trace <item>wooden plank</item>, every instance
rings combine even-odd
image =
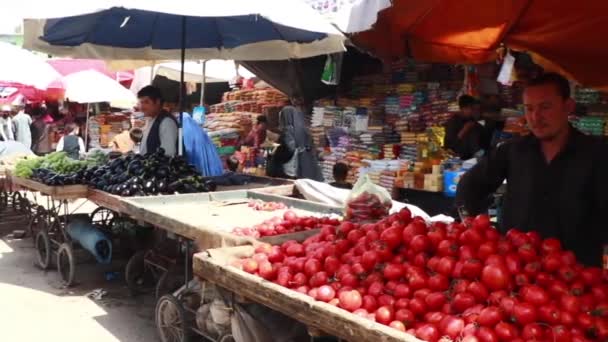
[[[54,186],[49,186],[29,179],[13,176],[11,179],[12,183],[19,186],[32,191],[37,191],[41,193],[52,197],[57,200],[70,199],[86,198],[88,193],[88,187],[85,185],[76,185]]]
[[[124,204],[123,198],[119,196],[113,195],[104,191],[99,190],[90,188],[88,192],[87,198],[92,202],[99,206],[104,207],[118,213],[124,214],[126,211]]]
[[[275,186],[271,187],[261,188],[252,190],[252,192],[257,193],[269,194],[274,195],[292,197],[294,194],[295,185],[291,184],[287,185]]]
[[[254,247],[248,246],[223,248],[195,254],[193,265],[195,275],[243,296],[252,301],[269,307],[305,324],[340,338],[353,342],[381,341],[386,342],[422,342],[411,335],[355,315],[323,302],[319,302],[308,296],[273,283],[228,265],[235,259],[250,256],[254,253]]]

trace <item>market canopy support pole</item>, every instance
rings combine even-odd
[[[183,115],[185,108],[185,93],[184,74],[184,70],[186,42],[186,17],[182,16],[182,25],[181,50],[181,58],[180,81],[179,106],[179,114],[178,137],[178,155],[183,155]]]
[[[201,60],[202,66],[202,75],[201,86],[200,105],[201,107],[204,106],[205,89],[206,81],[206,60]]]
[[[87,103],[86,112],[85,130],[84,139],[85,152],[88,152],[88,132],[90,112],[90,103]]]

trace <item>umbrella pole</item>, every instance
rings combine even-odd
[[[206,81],[206,60],[202,60],[202,75],[201,86],[200,105],[201,107],[204,106],[205,89]]]
[[[183,113],[185,109],[185,96],[184,71],[185,56],[186,34],[186,17],[182,16],[182,25],[181,50],[181,59],[180,82],[179,105],[178,147],[178,155],[183,155]]]
[[[89,117],[90,105],[91,104],[87,103],[86,112],[85,130],[84,141],[85,148],[85,152],[87,152],[88,146],[88,137],[89,121]]]

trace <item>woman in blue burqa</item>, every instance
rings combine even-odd
[[[275,177],[290,178],[294,179],[305,178],[311,179],[323,182],[323,178],[316,154],[317,152],[315,148],[310,134],[306,126],[304,115],[300,110],[292,106],[286,106],[281,111],[279,115],[279,128],[281,132],[278,142],[279,146],[272,157],[272,161],[269,166],[269,174]]]

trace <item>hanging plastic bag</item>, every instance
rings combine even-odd
[[[322,75],[321,80],[324,84],[331,85],[338,85],[340,82],[341,70],[343,58],[343,53],[332,54],[328,55],[325,63]]]
[[[392,199],[390,193],[384,188],[377,185],[372,182],[367,174],[358,180],[346,201],[346,210],[345,215],[347,220],[368,222],[366,221],[374,221],[386,217],[389,213],[392,206]]]

